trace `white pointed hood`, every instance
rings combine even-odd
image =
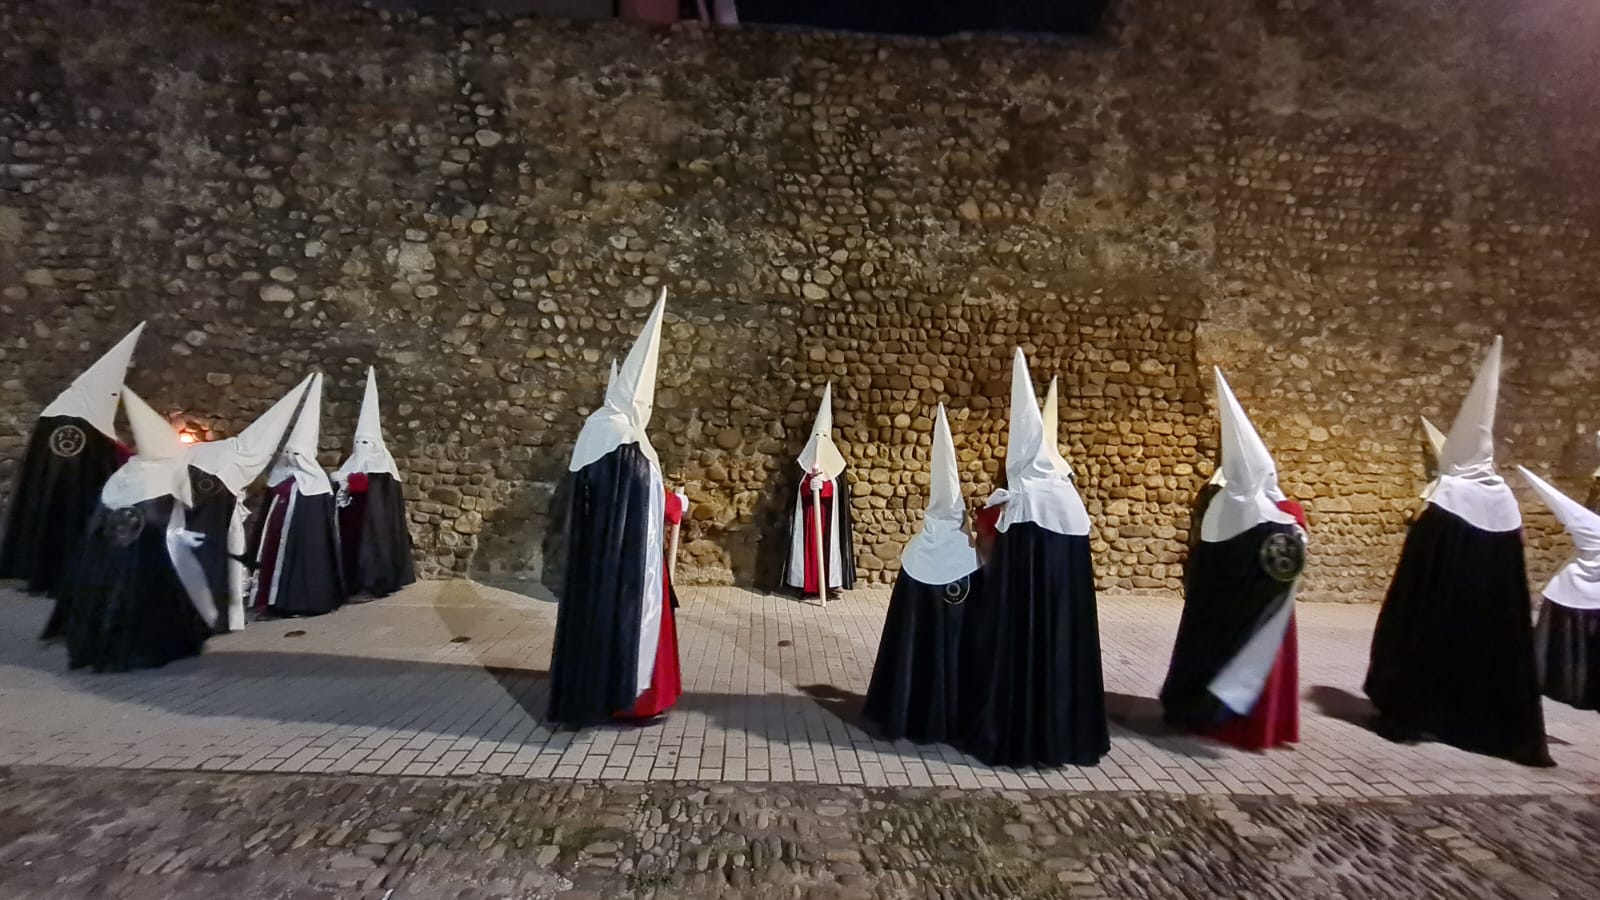
[[[1517,469],[1530,484],[1572,537],[1576,548],[1576,555],[1551,580],[1544,589],[1543,595],[1554,603],[1574,609],[1600,609],[1600,516],[1567,496],[1523,467]]]
[[[907,544],[902,554],[902,568],[905,573],[920,582],[931,585],[945,585],[959,580],[977,569],[979,565],[976,549],[963,529],[965,508],[962,496],[954,445],[944,406],[939,404],[935,419],[930,468],[929,498],[921,529]]]
[[[303,401],[288,438],[267,477],[268,486],[275,487],[291,477],[295,480],[297,489],[302,495],[313,496],[332,493],[330,478],[317,461],[320,435],[320,418],[323,375],[316,372],[304,392]]]
[[[109,478],[101,492],[101,503],[111,509],[124,508],[149,499],[172,495],[187,506],[191,501],[188,487],[187,448],[182,442],[178,431],[163,417],[131,390],[123,389],[122,400],[135,443],[135,455]]]
[[[648,460],[659,469],[659,459],[647,436],[647,427],[652,415],[666,298],[666,291],[663,287],[657,303],[650,313],[623,364],[608,381],[604,403],[587,418],[578,437],[569,466],[570,471],[577,471],[593,463],[619,447],[629,443],[637,443]]]
[[[1059,415],[1058,378],[1053,376],[1048,387],[1041,414],[1042,418],[1042,427],[1046,449],[1056,466],[1066,475],[1071,477],[1073,473],[1072,467],[1061,454],[1059,448]]]
[[[379,396],[374,367],[369,367],[365,389],[354,437],[352,453],[334,474],[334,481],[343,482],[354,473],[387,474],[399,482],[400,476],[396,463],[384,440],[381,426]]]
[[[1056,465],[1045,444],[1044,423],[1024,354],[1019,346],[1013,357],[1010,420],[1006,460],[1007,488],[991,494],[987,505],[1006,504],[996,527],[1003,533],[1012,525],[1030,522],[1055,533],[1070,535],[1088,535],[1090,524],[1086,510],[1070,479]]]
[[[846,463],[831,436],[833,425],[830,382],[825,388],[814,422],[809,440],[797,458],[797,462],[807,474],[819,471],[830,480],[838,478],[846,467]]]
[[[218,440],[194,444],[188,447],[189,464],[218,478],[235,497],[242,497],[246,489],[271,463],[294,419],[302,398],[314,376],[308,375],[247,427],[238,435]]]
[[[1514,494],[1495,469],[1493,457],[1493,429],[1502,356],[1502,339],[1497,336],[1482,364],[1439,454],[1439,475],[1429,494],[1429,502],[1461,518],[1474,527],[1491,532],[1513,531],[1521,527],[1521,516]]]
[[[1214,369],[1214,373],[1221,427],[1221,489],[1207,506],[1201,529],[1201,540],[1207,542],[1226,541],[1262,523],[1296,524],[1294,517],[1278,507],[1277,501],[1285,498],[1278,486],[1275,461],[1219,369]]]
[[[82,418],[108,437],[116,441],[115,415],[124,386],[124,382],[134,349],[146,324],[142,322],[80,375],[41,412],[40,417],[71,416]]]
[[[617,359],[613,358],[610,363],[610,367],[605,387],[606,392],[609,393],[619,374],[619,365]]]

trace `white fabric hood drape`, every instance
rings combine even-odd
[[[944,407],[941,403],[936,410],[930,468],[929,498],[921,530],[906,544],[901,561],[903,571],[918,581],[930,585],[949,584],[969,575],[980,566],[976,551],[963,527],[965,513],[954,446]]]
[[[334,480],[343,483],[354,473],[387,474],[397,481],[401,480],[396,463],[384,440],[380,418],[380,402],[374,367],[369,367],[364,393],[354,437],[352,453],[334,474]]]
[[[172,425],[131,390],[123,389],[122,399],[135,443],[135,455],[108,479],[101,492],[101,504],[112,509],[126,508],[146,500],[172,495],[185,505],[191,504],[187,467],[187,448]]]
[[[1573,539],[1577,553],[1545,586],[1543,595],[1554,603],[1573,609],[1600,609],[1600,515],[1590,511],[1526,469],[1519,466],[1518,471],[1535,490]]]
[[[1430,479],[1420,495],[1423,500],[1428,499],[1437,481],[1439,463],[1447,437],[1426,417],[1419,417],[1423,437],[1422,448],[1426,473]]]
[[[1522,522],[1519,508],[1511,488],[1495,470],[1493,455],[1493,429],[1502,356],[1502,339],[1497,336],[1481,366],[1439,454],[1439,475],[1428,495],[1428,502],[1454,514],[1478,529],[1493,532],[1505,532],[1520,529]]]
[[[637,443],[647,459],[659,469],[658,457],[647,436],[647,427],[651,417],[659,362],[660,342],[667,291],[663,288],[658,299],[622,365],[609,380],[603,405],[590,414],[580,431],[569,465],[569,470],[575,472],[600,459],[617,448],[629,443]]]
[[[40,417],[67,416],[82,418],[108,437],[116,441],[115,415],[132,355],[146,323],[141,322],[78,377],[41,412]]]
[[[1278,507],[1277,502],[1285,498],[1278,486],[1275,461],[1219,369],[1214,369],[1214,375],[1221,428],[1221,487],[1207,507],[1201,526],[1201,540],[1208,543],[1226,541],[1262,523],[1296,524],[1294,517]]]
[[[1046,449],[1055,465],[1069,478],[1075,474],[1069,462],[1061,455],[1059,447],[1059,413],[1058,378],[1053,376],[1048,387],[1041,414]]]
[[[986,505],[1005,504],[996,526],[998,531],[1005,532],[1013,525],[1032,522],[1053,533],[1081,536],[1089,534],[1090,521],[1083,503],[1071,481],[1056,465],[1045,444],[1044,423],[1024,354],[1020,347],[1015,350],[1012,376],[1010,420],[1006,460],[1007,488],[994,491]]]
[[[837,479],[846,467],[846,462],[831,436],[833,425],[830,382],[825,388],[814,422],[809,440],[797,458],[798,463],[806,474],[820,473],[830,480]]]
[[[321,373],[315,373],[305,390],[303,402],[287,441],[268,475],[268,486],[275,487],[291,477],[296,481],[296,489],[304,496],[314,496],[331,493],[333,489],[329,477],[317,461],[319,443],[321,402],[323,377]]]
[[[242,497],[247,488],[271,462],[295,416],[296,410],[313,377],[308,375],[236,436],[190,445],[188,449],[189,463],[217,477],[235,497]]]

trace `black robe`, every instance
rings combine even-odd
[[[262,612],[282,616],[309,616],[325,614],[343,605],[347,596],[339,544],[336,494],[305,495],[294,487],[294,479],[290,478],[272,490],[268,511],[261,530],[261,544],[255,556],[259,566],[254,603]]]
[[[216,476],[191,465],[189,469],[192,505],[186,515],[187,529],[204,535],[204,542],[194,552],[205,572],[207,583],[218,609],[220,621],[211,624],[215,631],[227,631],[226,613],[230,600],[228,535],[237,499]]]
[[[649,462],[637,444],[629,443],[615,449],[572,475],[556,623],[550,670],[550,695],[546,718],[557,725],[576,728],[599,723],[632,709],[638,694],[637,682],[641,615],[645,596],[645,556],[653,489]]]
[[[987,764],[1015,766],[1094,765],[1109,750],[1094,581],[1088,535],[1059,535],[1032,523],[1020,523],[999,534],[984,575],[984,595],[969,602],[964,624],[962,714],[966,724],[959,746]]]
[[[1535,646],[1540,685],[1545,696],[1582,710],[1600,710],[1600,609],[1573,609],[1544,599],[1537,621]]]
[[[841,585],[837,587],[829,585],[829,591],[854,589],[856,569],[853,545],[853,518],[850,490],[846,474],[842,473],[833,481],[834,491],[833,504],[824,503],[822,509],[822,530],[825,541],[832,535],[832,518],[836,509],[840,519],[838,530],[839,540]],[[814,495],[810,491],[808,479],[802,478],[795,500],[800,506],[802,527],[809,530],[814,528],[811,505]],[[796,562],[793,558],[794,534],[794,518],[792,513],[788,520],[789,526],[783,584],[786,590],[805,590],[789,584],[788,576]],[[819,552],[824,553],[822,571],[830,576],[831,547],[822,547]],[[803,558],[806,537],[802,533],[800,542]],[[807,561],[802,558],[798,563],[803,567]]]
[[[961,734],[960,696],[962,669],[960,661],[963,617],[969,601],[981,602],[982,569],[947,585],[929,585],[901,570],[894,585],[863,712],[887,740],[905,738],[920,743],[954,740]]]
[[[388,473],[356,473],[367,482],[365,491],[348,489],[341,494],[338,516],[346,588],[350,595],[365,593],[372,597],[384,597],[416,581],[412,542],[408,527],[402,485]]]
[[[1536,662],[1521,530],[1487,533],[1431,503],[1409,528],[1395,574],[1376,624],[1365,690],[1380,713],[1380,731],[1399,738],[1431,737],[1460,748],[1538,766],[1550,766]]]
[[[1254,635],[1292,602],[1293,583],[1275,580],[1262,564],[1262,548],[1272,535],[1281,534],[1300,542],[1294,525],[1266,522],[1255,526],[1227,540],[1194,544],[1185,567],[1185,599],[1169,669],[1159,696],[1167,722],[1195,729],[1209,728],[1235,716],[1209,689],[1216,677],[1235,659]],[[1198,519],[1192,527],[1198,532]]]
[[[115,510],[99,507],[88,524],[74,572],[60,588],[71,612],[64,625],[70,668],[89,668],[100,673],[158,667],[177,659],[198,655],[211,631],[194,607],[177,574],[167,546],[166,531],[175,499],[167,495]]]
[[[54,593],[68,567],[77,559],[76,546],[98,504],[100,491],[122,460],[118,443],[82,419],[74,416],[50,416],[37,420],[11,494],[3,535],[0,539],[0,578],[21,578],[30,593]]]

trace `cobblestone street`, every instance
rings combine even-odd
[[[716,781],[1065,790],[1157,790],[1183,794],[1369,797],[1455,794],[1590,794],[1600,790],[1600,717],[1548,701],[1545,706],[1557,769],[1532,769],[1434,744],[1400,746],[1377,737],[1364,724],[1371,710],[1360,691],[1376,606],[1303,604],[1300,608],[1304,740],[1293,750],[1254,754],[1162,728],[1156,696],[1166,668],[1181,606],[1172,597],[1108,595],[1100,603],[1104,669],[1112,727],[1112,751],[1098,767],[1032,770],[991,769],[949,747],[880,741],[856,717],[877,650],[886,601],[884,592],[853,590],[826,607],[734,588],[688,588],[678,617],[686,695],[668,717],[646,724],[554,733],[542,725],[555,604],[467,582],[431,582],[323,617],[263,622],[210,641],[203,656],[151,671],[102,676],[66,670],[64,648],[37,642],[48,604],[36,598],[0,593],[0,764],[235,771]]]
[[[940,789],[672,783],[600,784],[478,777],[439,779],[367,776],[245,775],[21,769],[0,775],[0,895],[9,898],[322,898],[747,897],[993,897],[1592,897],[1600,893],[1600,808],[1590,799],[1294,800]]]
[[[67,671],[61,648],[36,642],[46,603],[7,592],[0,605],[0,898],[330,897],[401,898],[663,897],[1520,897],[1600,895],[1600,716],[1546,703],[1557,769],[1530,769],[1432,744],[1396,746],[1371,733],[1359,689],[1375,606],[1300,606],[1304,738],[1294,749],[1255,755],[1162,729],[1155,700],[1179,613],[1172,598],[1109,595],[1100,604],[1114,749],[1098,768],[990,769],[948,747],[882,742],[859,724],[858,710],[875,654],[885,597],[860,590],[821,607],[731,588],[689,588],[679,617],[687,695],[664,721],[559,734],[540,726],[554,604],[466,582],[430,583],[322,618],[258,623],[212,642],[203,656],[154,671],[99,676]]]

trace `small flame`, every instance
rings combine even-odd
[[[179,438],[182,443],[189,444],[196,442],[196,436],[186,431],[183,432],[180,432]]]

